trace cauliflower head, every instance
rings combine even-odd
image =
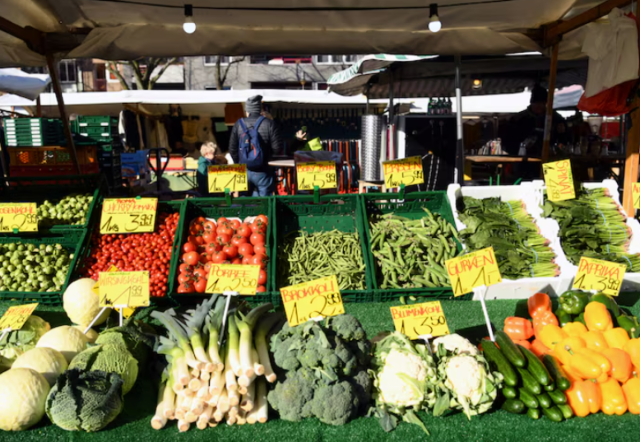
[[[424,399],[424,388],[419,388],[426,381],[428,368],[427,362],[417,355],[400,351],[396,349],[392,349],[387,356],[385,364],[382,369],[378,374],[378,379],[377,386],[379,393],[378,400],[384,403],[400,407],[408,407],[421,404]]]
[[[435,353],[441,344],[447,351],[460,354],[465,353],[474,356],[479,354],[478,348],[465,338],[457,334],[450,334],[438,338],[433,341],[432,346]]]

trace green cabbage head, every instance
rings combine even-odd
[[[127,394],[131,389],[135,383],[138,375],[138,362],[131,354],[124,345],[118,344],[104,344],[88,348],[74,357],[69,365],[69,369],[95,370],[118,374],[122,379],[124,383],[123,388],[123,394]]]

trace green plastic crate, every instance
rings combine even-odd
[[[118,126],[118,119],[114,117],[108,116],[78,116],[75,122],[78,127],[91,126]]]
[[[337,229],[343,232],[357,232],[360,238],[365,266],[365,290],[349,290],[341,291],[341,296],[345,302],[369,302],[373,301],[371,273],[371,266],[367,258],[368,249],[364,227],[364,216],[358,195],[335,195],[321,195],[319,204],[314,204],[314,195],[279,196],[275,198],[274,248],[272,252],[273,256],[277,256],[278,261],[282,260],[286,262],[287,257],[279,255],[277,248],[285,235],[291,232],[300,231],[311,233]],[[286,280],[279,280],[275,265],[270,278],[276,282],[276,296],[280,298],[279,288],[289,286]]]
[[[216,219],[220,217],[245,219],[247,217],[254,217],[261,214],[267,215],[269,222],[266,237],[266,250],[271,252],[273,243],[272,232],[274,222],[272,209],[273,201],[271,197],[241,197],[232,199],[230,206],[224,198],[197,198],[185,200],[184,209],[184,216],[181,217],[176,238],[177,249],[174,253],[169,279],[169,290],[172,297],[177,300],[189,295],[177,294],[177,279],[181,253],[181,248],[189,236],[188,229],[192,220],[200,216]],[[274,279],[270,277],[267,282],[267,291],[256,296],[256,300],[270,300],[274,288]],[[267,275],[272,275],[275,262],[274,255],[270,252],[267,267]],[[254,298],[248,295],[247,298]]]
[[[0,299],[14,301],[16,305],[35,302],[51,306],[58,306],[62,305],[62,297],[72,277],[76,273],[81,261],[79,260],[87,233],[83,229],[72,233],[32,237],[0,237],[0,244],[20,243],[45,244],[59,244],[73,254],[73,258],[63,286],[61,291],[57,292],[18,292],[0,291]]]
[[[378,283],[379,271],[370,247],[371,236],[370,229],[370,221],[374,216],[392,213],[411,219],[419,219],[425,216],[424,207],[432,212],[441,214],[446,221],[455,226],[453,215],[448,200],[446,192],[442,191],[432,192],[414,192],[406,194],[403,200],[398,199],[398,193],[369,193],[361,195],[362,209],[365,214],[365,228],[367,240],[367,255],[372,272],[374,299],[378,302],[394,301],[404,296],[412,296],[446,300],[456,299],[457,300],[470,299],[470,295],[454,298],[451,287],[433,288],[397,289],[381,289]],[[458,244],[458,248],[460,251],[462,245]]]

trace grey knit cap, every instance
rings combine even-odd
[[[262,110],[262,98],[264,98],[260,95],[256,95],[251,97],[246,100],[245,107],[245,111],[250,114],[254,113],[258,113],[259,114]]]

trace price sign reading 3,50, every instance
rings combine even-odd
[[[390,307],[391,313],[396,330],[413,340],[422,335],[430,335],[434,337],[446,335],[450,333],[444,312],[439,301],[425,303]]]
[[[626,272],[626,265],[591,258],[581,257],[577,273],[574,279],[573,288],[581,290],[595,290],[610,296],[618,296],[624,276]]]
[[[316,185],[320,189],[330,189],[337,188],[336,169],[336,162],[326,161],[324,162],[314,162],[297,164],[296,168],[298,188],[300,190],[313,190]]]
[[[334,276],[317,279],[312,281],[282,288],[280,290],[288,322],[291,327],[295,326],[314,318],[320,317],[335,316],[345,313],[336,276]]]
[[[410,185],[424,184],[424,177],[422,165],[422,158],[419,156],[415,156],[398,160],[384,162],[383,167],[385,186],[388,188],[396,188],[403,184],[407,186]]]
[[[207,293],[213,293],[236,292],[242,295],[256,295],[260,270],[260,265],[220,264],[213,264],[211,268],[205,291]]]
[[[140,232],[154,232],[157,204],[157,198],[113,198],[104,200],[101,216],[100,229],[100,234],[114,234]]]
[[[230,165],[226,165],[208,166],[208,181],[209,191],[213,193],[224,193],[226,188],[231,192],[248,191],[247,168],[245,164],[232,164]]]
[[[15,229],[19,232],[38,232],[37,206],[36,203],[0,203],[0,232],[13,232]]]
[[[562,201],[576,198],[573,179],[570,160],[564,160],[555,162],[543,164],[543,169],[544,177],[547,188],[547,198],[551,201]]]
[[[149,271],[135,271],[133,272],[101,272],[99,275],[99,303],[100,307],[145,307],[149,306]]]
[[[474,288],[482,286],[490,286],[501,282],[502,281],[496,258],[492,247],[480,250],[445,261],[446,266],[454,293],[454,296],[461,296],[471,292]]]
[[[9,328],[12,330],[20,330],[28,319],[33,313],[37,307],[38,303],[9,307],[5,313],[0,318],[0,335],[5,330]]]

